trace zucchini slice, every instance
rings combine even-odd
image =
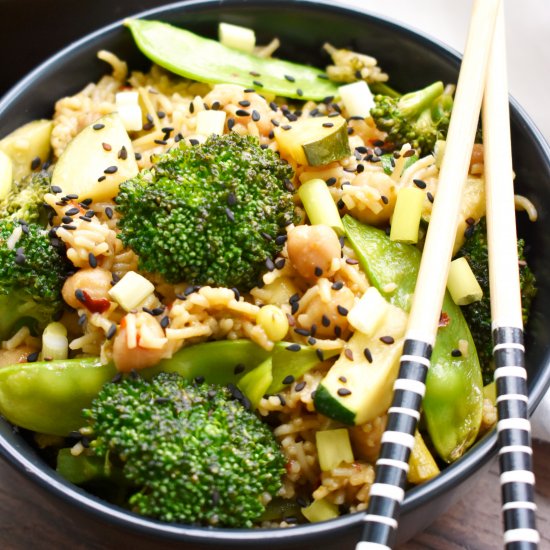
[[[331,162],[339,160],[351,154],[348,137],[346,120],[342,116],[330,117],[323,117],[313,117],[300,120],[292,124],[290,129],[285,130],[283,126],[276,128],[275,137],[280,151],[283,156],[290,157],[300,165],[318,166],[325,165]]]

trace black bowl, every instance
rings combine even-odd
[[[267,1],[263,0],[241,1],[196,0],[159,8],[143,13],[140,17],[159,19],[188,28],[201,34],[214,35],[220,20],[253,27],[262,43],[277,35],[282,41],[279,56],[301,62],[321,64],[320,47],[327,39],[337,46],[349,46],[378,58],[382,67],[391,75],[391,84],[397,89],[412,90],[438,79],[456,83],[460,60],[459,55],[442,44],[365,11],[332,5],[329,1],[292,0]],[[79,517],[92,516],[113,526],[118,530],[127,530],[167,544],[178,543],[178,548],[250,548],[264,546],[268,548],[352,548],[360,533],[362,514],[347,515],[327,522],[276,530],[235,530],[202,528],[156,522],[130,513],[96,498],[60,478],[7,422],[0,420],[0,449],[3,456],[30,479],[56,497],[64,508],[73,510]],[[538,278],[539,287],[527,333],[527,362],[529,374],[529,411],[534,410],[550,383],[550,351],[547,344],[550,331],[550,256],[550,232],[542,230],[549,216],[550,192],[550,150],[534,125],[516,103],[511,99],[512,135],[517,189],[534,201],[540,218],[534,225],[520,217],[519,230],[528,242],[528,258]],[[131,68],[145,68],[148,63],[134,45],[129,32],[118,23],[106,27],[73,44],[41,65],[9,92],[0,103],[0,135],[4,135],[31,119],[51,116],[55,99],[76,92],[105,73],[107,67],[94,56],[99,49],[109,49],[130,63]],[[403,542],[425,528],[462,495],[466,492],[496,453],[496,435],[493,431],[473,447],[468,453],[433,480],[409,491],[404,501],[399,526],[399,541]]]

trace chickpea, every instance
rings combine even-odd
[[[303,328],[311,329],[312,324],[316,326],[316,336],[323,338],[347,337],[349,333],[349,324],[346,313],[354,306],[355,300],[353,292],[348,287],[344,287],[339,290],[331,290],[330,295],[330,301],[324,302],[320,294],[312,299],[303,311],[298,310],[297,322]]]
[[[331,268],[333,260],[341,257],[341,245],[335,232],[329,225],[298,225],[288,233],[287,248],[290,261],[298,273],[307,280],[313,281],[321,277],[330,277],[335,273]]]
[[[67,279],[64,284],[62,290],[62,295],[65,302],[76,309],[82,307],[82,303],[76,298],[75,292],[79,289],[85,291],[93,300],[105,299],[110,300],[108,293],[111,287],[112,276],[110,272],[101,268],[85,268],[78,271]]]
[[[128,314],[122,321],[113,343],[113,360],[117,369],[122,372],[129,372],[133,369],[138,370],[156,365],[165,355],[165,346],[167,342],[163,329],[155,318],[143,311],[136,314]],[[154,341],[157,347],[147,347],[140,345],[145,339],[149,343]],[[132,329],[128,330],[131,324]]]

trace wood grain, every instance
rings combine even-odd
[[[74,550],[112,550],[116,549],[149,550],[161,547],[165,550],[170,546],[149,541],[138,535],[125,535],[115,529],[91,519],[69,513],[57,506],[57,502],[48,497],[8,464],[0,460],[0,547],[4,550],[26,550],[36,548],[43,550],[70,548]],[[495,462],[470,495],[437,520],[431,527],[398,550],[492,550],[501,548],[500,492],[498,478],[498,466]],[[541,533],[541,550],[550,546],[550,445],[536,442],[534,447],[537,484],[538,526]]]

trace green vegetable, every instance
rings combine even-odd
[[[36,223],[22,224],[8,218],[0,219],[0,312],[0,340],[8,339],[22,325],[29,325],[34,329],[43,329],[63,306],[61,291],[63,283],[69,271],[69,264],[65,256],[64,246],[50,236],[49,232]]]
[[[330,471],[339,466],[342,462],[353,463],[354,457],[352,449],[348,430],[344,428],[316,431],[316,444],[321,471]]]
[[[189,31],[156,21],[131,19],[124,22],[130,29],[138,47],[149,59],[176,74],[206,83],[229,83],[255,89],[262,93],[272,93],[284,97],[308,100],[320,100],[328,96],[338,96],[338,88],[335,84],[322,78],[323,72],[315,68],[276,59],[263,58],[227,47],[216,41],[199,36]],[[289,76],[293,78],[292,82],[284,76]]]
[[[299,120],[291,125],[291,129],[279,127],[275,129],[275,139],[283,156],[289,156],[299,164],[313,166],[321,166],[343,159],[351,154],[347,129],[347,121],[342,116],[326,117],[312,117]]]
[[[138,379],[127,379],[117,384],[107,384],[84,414],[88,425],[80,431],[92,438],[90,447],[94,454],[121,466],[123,477],[135,488],[128,500],[129,506],[138,513],[165,521],[228,527],[250,527],[266,510],[260,499],[266,493],[273,496],[280,489],[285,459],[270,429],[233,397],[227,388],[205,384],[195,385],[175,374],[162,373],[149,381]]]
[[[23,220],[27,222],[35,222],[45,225],[48,211],[44,201],[44,194],[50,191],[50,184],[51,176],[49,172],[45,170],[40,170],[12,183],[5,197],[0,202],[0,218],[8,218],[14,221]]]
[[[380,324],[370,336],[359,331],[355,332],[346,345],[346,350],[351,351],[351,360],[349,354],[343,353],[326,374],[316,391],[314,400],[316,411],[347,425],[360,425],[372,420],[385,413],[391,404],[393,384],[398,373],[406,322],[406,314],[397,307],[389,304],[382,304],[386,311]],[[393,338],[389,344],[380,338],[389,337]],[[341,380],[347,380],[344,385]]]
[[[71,450],[67,448],[59,449],[57,457],[57,462],[56,471],[63,477],[72,483],[80,485],[90,481],[103,478],[108,480],[111,473],[112,469],[108,468],[109,464],[103,459],[94,455],[90,455],[83,453],[73,457]]]
[[[314,522],[328,521],[339,516],[338,506],[324,499],[315,500],[308,506],[301,509],[303,516],[309,521],[313,523]]]
[[[98,358],[80,358],[74,359],[18,364],[0,368],[0,413],[12,423],[34,431],[65,436],[81,426],[81,410],[88,407],[103,385],[114,377],[117,372],[113,364],[101,365]],[[182,348],[170,358],[163,360],[156,366],[141,371],[142,376],[149,378],[161,372],[176,373],[188,380],[193,380],[199,377],[212,384],[235,384],[244,375],[271,357],[273,365],[273,382],[268,390],[272,394],[283,389],[282,380],[291,373],[297,378],[319,363],[319,358],[313,349],[305,346],[298,352],[287,351],[288,343],[279,342],[271,353],[251,341],[243,340],[208,342]]]
[[[52,184],[62,189],[65,194],[70,193],[78,195],[81,199],[88,198],[97,201],[110,200],[117,195],[120,183],[135,176],[138,172],[138,168],[131,141],[125,128],[123,121],[118,113],[111,113],[96,120],[77,134],[70,142],[55,165],[52,177]],[[106,173],[106,169],[113,166],[117,170]],[[103,143],[107,143],[111,147],[105,148]],[[124,149],[125,155],[120,154]]]
[[[212,136],[202,145],[188,145],[184,144],[157,158],[154,167],[121,184],[116,201],[119,214],[120,240],[139,255],[140,269],[150,272],[158,272],[169,282],[233,287],[248,290],[256,285],[259,277],[266,269],[266,260],[274,258],[283,247],[277,236],[285,233],[284,227],[295,220],[293,199],[285,184],[292,175],[292,169],[272,151],[262,149],[255,137],[230,134],[221,136]]]
[[[271,385],[273,379],[272,374],[272,358],[270,356],[258,366],[246,374],[239,380],[238,385],[239,388],[249,401],[252,408],[255,409],[258,405],[261,399],[267,392],[268,387]]]
[[[473,228],[473,233],[459,252],[459,256],[464,256],[467,260],[483,291],[483,296],[482,300],[463,307],[462,311],[471,329],[483,370],[483,377],[486,384],[493,380],[494,365],[492,352],[493,348],[491,322],[489,281],[486,219],[482,218],[480,222]],[[535,276],[525,261],[524,242],[521,238],[518,242],[518,257],[520,261],[519,271],[522,306],[523,323],[527,324],[532,301],[537,292]]]
[[[311,179],[301,185],[298,192],[309,219],[311,225],[323,224],[332,227],[338,235],[343,234],[343,227],[339,212],[325,181],[321,179]]]
[[[0,149],[11,158],[13,165],[13,178],[16,182],[31,173],[35,159],[38,159],[39,165],[44,162],[49,158],[51,149],[50,140],[52,128],[53,124],[51,120],[42,119],[40,120],[32,121],[18,128],[0,141]]]
[[[376,125],[379,129],[388,133],[387,141],[393,144],[396,149],[407,143],[426,154],[434,150],[436,140],[445,138],[449,123],[453,104],[452,96],[445,92],[442,82],[436,82],[423,89],[409,93],[397,98],[387,95],[378,94],[374,97],[375,105],[371,111],[371,115]]]
[[[43,433],[65,436],[82,426],[82,409],[90,404],[103,385],[115,376],[116,370],[113,365],[102,365],[98,358],[80,358],[76,359],[18,364],[0,369],[0,412],[7,420],[20,427]]]
[[[426,382],[426,393],[423,404],[424,419],[433,445],[442,459],[450,463],[459,458],[475,440],[481,422],[482,404],[482,383],[481,370],[471,333],[459,307],[455,305],[447,292],[443,303],[441,322],[431,359],[431,365]],[[419,267],[421,252],[413,246],[390,241],[385,232],[362,224],[347,215],[343,220],[347,236],[371,282],[392,304],[409,312]],[[467,343],[468,353],[464,356],[455,356],[461,342]],[[396,289],[389,290],[389,286],[394,284]]]

